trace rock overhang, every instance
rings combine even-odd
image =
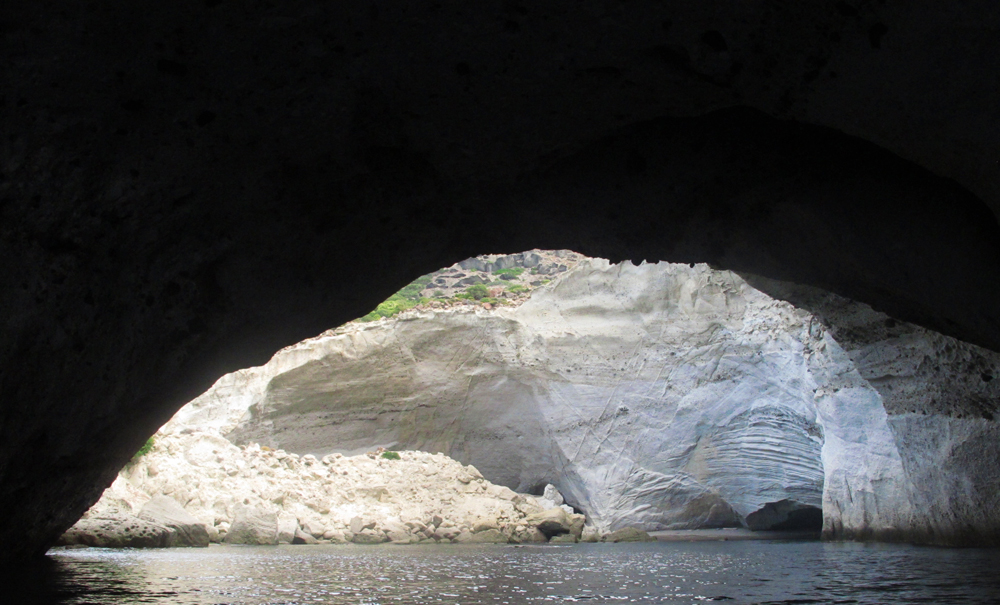
[[[378,445],[443,451],[482,470],[488,478],[523,492],[552,481],[598,527],[638,526],[651,529],[744,525],[796,529],[814,526],[824,510],[828,536],[899,533],[918,541],[935,541],[923,528],[935,526],[942,536],[955,530],[921,508],[946,509],[947,489],[920,452],[941,422],[940,409],[922,403],[930,418],[905,420],[881,377],[896,367],[911,368],[934,349],[950,350],[951,364],[997,367],[996,354],[899,322],[886,334],[886,317],[866,307],[819,291],[796,293],[815,309],[816,315],[768,297],[732,273],[672,264],[615,265],[588,258],[514,308],[485,311],[466,301],[466,306],[418,308],[391,320],[343,326],[253,371],[255,390],[233,397],[229,377],[185,411],[186,423],[214,408],[231,409],[235,400],[249,413],[230,413],[229,438],[239,443],[249,440],[320,455],[328,448],[364,449]],[[957,400],[976,402],[990,397],[978,375],[947,378],[944,371],[896,376],[896,390],[951,390]],[[989,458],[989,423],[961,421],[956,411],[955,443]],[[974,500],[986,496],[989,480],[979,475],[962,489]],[[939,456],[936,464],[961,465],[964,454]],[[989,534],[990,520],[969,516]],[[310,413],[303,415],[299,401],[310,400]]]
[[[543,7],[441,3],[421,14],[301,1],[280,9],[224,3],[175,3],[140,11],[127,2],[105,3],[57,18],[45,3],[4,5],[5,82],[2,189],[4,230],[6,330],[4,400],[13,402],[6,427],[5,509],[16,509],[15,494],[34,494],[26,518],[10,529],[35,546],[54,536],[169,413],[227,371],[263,361],[272,351],[359,314],[414,275],[486,250],[567,247],[611,258],[698,260],[831,288],[904,318],[996,348],[996,182],[996,12],[988,1],[955,7],[929,2],[890,7],[841,3],[777,7],[758,2],[724,10],[706,2],[660,7],[626,5],[610,10],[552,1]],[[802,193],[779,180],[761,187],[765,197],[709,206],[716,172],[686,185],[701,196],[694,210],[629,193],[627,207],[613,185],[599,203],[561,193],[588,174],[626,183],[658,165],[644,149],[623,148],[597,164],[565,168],[566,179],[542,176],[554,192],[538,197],[509,183],[584,149],[610,145],[603,137],[662,116],[686,116],[738,103],[772,115],[838,129],[953,179],[982,198],[952,197],[920,171],[903,174],[886,156],[864,156],[872,168],[893,178],[870,180],[861,189],[876,192],[837,220],[781,203]],[[820,129],[803,128],[804,144],[788,140],[789,123],[761,121],[790,144],[782,161],[829,140]],[[948,201],[942,213],[913,214],[914,188]],[[835,154],[809,165],[844,167],[830,158],[857,155],[858,147],[834,141]],[[856,196],[821,179],[835,210]],[[715,117],[700,122],[684,148],[696,152]],[[780,221],[740,227],[744,219],[777,210]],[[379,269],[375,281],[350,267],[358,257]],[[914,219],[903,223],[874,221],[871,212]],[[717,154],[702,161],[738,173]],[[748,136],[740,119],[725,129]],[[579,209],[591,223],[566,218]],[[24,451],[38,451],[41,458],[22,461]],[[385,237],[397,243],[390,251],[379,247]],[[532,207],[514,213],[514,199]]]

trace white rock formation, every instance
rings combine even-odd
[[[805,350],[810,347],[809,314],[760,294],[732,273],[670,264],[614,265],[595,259],[585,262],[514,310],[411,313],[399,319],[346,327],[282,351],[266,366],[230,375],[175,418],[172,427],[211,421],[236,441],[258,441],[301,453],[357,452],[377,445],[444,452],[480,468],[493,480],[524,492],[552,482],[603,531],[631,524],[650,529],[734,525],[769,502],[788,500],[821,507],[823,476],[820,454],[823,442]]]
[[[191,405],[190,417],[218,415],[220,429],[236,442],[257,441],[304,454],[351,453],[378,445],[444,452],[481,470],[490,479],[519,491],[533,491],[551,482],[602,531],[632,524],[648,529],[707,527],[740,524],[770,503],[822,507],[827,531],[840,536],[912,536],[932,515],[947,518],[945,494],[965,491],[971,508],[990,499],[981,480],[969,489],[964,479],[936,479],[941,485],[929,511],[911,472],[930,473],[935,465],[910,458],[939,459],[917,442],[943,432],[921,428],[921,436],[906,437],[909,421],[887,414],[882,387],[872,383],[873,360],[900,347],[896,341],[870,341],[863,350],[841,348],[822,317],[767,296],[733,273],[666,263],[634,265],[585,260],[516,309],[416,312],[366,325],[351,324],[280,352],[267,365],[227,377]],[[944,346],[972,353],[996,376],[998,355],[910,326],[911,347]],[[985,436],[996,428],[991,419],[969,419],[970,437],[995,450]],[[887,319],[863,305],[830,297],[852,314],[879,321]],[[905,378],[910,392],[923,392],[936,383],[918,378]],[[967,519],[996,528],[996,518],[979,511]],[[938,415],[920,425],[955,423]],[[986,477],[994,481],[1000,474],[987,468]]]
[[[187,512],[208,526],[215,540],[249,544],[312,543],[320,540],[362,543],[440,541],[472,542],[534,540],[534,525],[526,521],[528,515],[543,511],[533,497],[516,494],[507,488],[488,483],[473,466],[465,466],[441,454],[399,452],[399,461],[372,455],[345,457],[337,453],[319,459],[251,445],[239,448],[218,435],[214,429],[187,429],[177,432],[161,431],[152,450],[122,473],[84,520],[118,518],[148,510],[150,501],[168,496],[183,505]]]
[[[972,545],[1000,545],[1000,426],[997,422],[1000,401],[1000,354],[889,317],[871,308],[816,289],[753,277],[755,285],[809,309],[826,325],[828,340],[836,340],[838,346],[830,349],[844,368],[849,365],[841,357],[845,353],[853,367],[836,384],[840,406],[826,408],[846,439],[836,446],[864,452],[862,443],[871,430],[851,436],[849,427],[878,426],[878,433],[893,436],[876,455],[864,460],[868,470],[862,478],[827,474],[824,514],[826,531],[843,538],[904,540],[943,544]],[[882,411],[867,417],[856,415],[847,398],[861,395],[879,400]],[[829,457],[841,455],[830,443]]]
[[[258,464],[255,446],[242,450],[243,464],[274,470],[310,459],[325,482],[342,469],[355,476],[370,466],[394,463],[327,456],[358,453],[377,447],[443,452],[482,471],[487,478],[517,491],[537,493],[550,482],[594,525],[583,536],[631,525],[653,530],[748,524],[763,529],[820,506],[826,535],[960,543],[967,535],[996,536],[1000,525],[997,408],[1000,355],[891,319],[865,306],[824,293],[769,281],[766,288],[812,311],[767,296],[733,273],[696,265],[611,263],[591,258],[568,270],[517,308],[412,311],[390,320],[347,325],[280,351],[267,365],[229,374],[165,425],[160,448],[192,430],[211,432],[186,451],[171,451],[190,465],[218,466],[232,443],[260,443],[298,453]],[[166,460],[153,455],[129,477],[146,492],[180,490],[188,509],[226,529],[241,492],[248,479],[236,456],[229,454],[210,501],[196,494],[178,472],[156,479]],[[301,525],[326,506],[324,493],[269,487],[271,476],[259,476],[252,496],[294,514]],[[332,507],[322,533],[346,532],[351,519],[382,498],[344,485],[353,498]],[[380,523],[408,515],[426,526],[428,510],[412,511],[401,504],[398,513],[384,513]]]

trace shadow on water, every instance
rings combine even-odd
[[[122,566],[112,559],[68,560],[59,557],[45,556],[15,570],[3,570],[0,574],[0,581],[3,585],[2,592],[12,600],[6,602],[47,604],[79,602],[89,594],[99,592],[101,600],[116,599],[126,602],[142,599],[147,595],[139,588],[143,585],[140,575],[133,569]]]

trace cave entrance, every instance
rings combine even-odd
[[[777,502],[768,503],[762,508],[746,517],[746,522],[749,529],[757,531],[806,532],[819,534],[823,526],[823,514],[821,508],[785,499]]]
[[[389,450],[444,454],[454,461],[421,457],[429,465],[461,463],[464,486],[481,474],[495,497],[531,494],[539,506],[584,514],[600,533],[631,526],[646,530],[745,528],[756,531],[818,532],[822,527],[822,430],[809,406],[813,396],[800,341],[772,336],[809,338],[786,308],[730,272],[701,265],[626,262],[617,264],[568,251],[535,251],[471,258],[414,280],[365,316],[278,352],[267,365],[226,375],[210,390],[180,410],[160,431],[191,466],[185,473],[220,466],[228,473],[244,473],[247,464],[329,474],[342,457],[367,457],[360,466],[400,457]],[[163,477],[174,465],[154,462],[127,470],[132,482],[152,492],[169,488],[176,500],[213,523],[220,536],[235,524],[236,509],[219,493],[170,484]],[[276,504],[314,539],[336,539],[343,523],[317,498],[308,505],[263,498],[256,491],[240,498],[267,507]],[[351,488],[357,497],[385,504],[393,501],[392,483],[373,474],[372,485]],[[767,322],[769,329],[746,328],[746,317]],[[335,473],[353,476],[351,467]]]
[[[220,451],[233,446],[266,452],[267,464],[320,466],[328,456],[367,455],[378,462],[392,450],[439,452],[475,469],[491,483],[584,513],[602,531],[632,526],[648,530],[746,528],[761,531],[818,531],[822,525],[822,432],[810,407],[813,400],[802,344],[786,335],[808,338],[788,306],[750,287],[740,276],[703,265],[611,262],[568,251],[536,251],[471,258],[412,281],[368,315],[276,353],[268,364],[224,376],[212,389],[183,408],[162,431],[184,441],[186,431],[201,440],[185,459],[210,466]],[[213,502],[194,490],[179,490],[180,498],[216,515]],[[364,487],[360,497],[391,500],[392,487]],[[133,469],[136,483],[162,485],[162,475],[145,477]],[[203,438],[203,428],[217,432],[211,441]],[[546,493],[548,484],[558,487],[558,498]]]

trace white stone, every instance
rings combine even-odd
[[[587,514],[594,533],[631,525],[648,530],[736,524],[773,502],[822,507],[826,529],[837,535],[926,532],[930,535],[995,527],[1000,521],[1000,464],[995,445],[1000,439],[996,422],[988,417],[1000,394],[999,355],[907,324],[886,333],[886,317],[862,305],[821,293],[810,301],[814,314],[763,294],[734,273],[697,265],[611,263],[595,258],[581,263],[516,307],[486,311],[470,307],[409,313],[398,319],[345,326],[279,351],[267,365],[230,374],[180,412],[162,429],[153,452],[128,473],[128,484],[143,495],[127,494],[117,482],[98,506],[132,506],[142,498],[169,492],[205,522],[232,522],[237,503],[288,507],[317,499],[323,518],[344,529],[354,515],[381,521],[391,516],[428,519],[439,513],[468,529],[483,509],[480,497],[496,503],[496,518],[521,519],[540,510],[535,497],[505,498],[479,475],[523,493],[550,482],[558,485],[566,501]],[[454,453],[467,467],[437,455],[408,451],[401,461],[372,460],[361,454],[376,447]],[[304,457],[285,466],[254,442],[272,443]],[[309,472],[308,455],[320,457],[330,474],[318,477]],[[947,412],[965,405],[970,412],[961,418]],[[220,460],[242,470],[230,477]],[[222,437],[251,443],[241,450]]]

